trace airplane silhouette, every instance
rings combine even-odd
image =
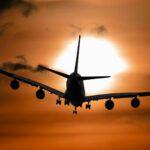
[[[115,93],[103,94],[88,96],[85,95],[85,90],[83,81],[85,80],[109,78],[111,76],[81,76],[78,72],[78,62],[79,58],[80,42],[81,36],[79,35],[77,51],[76,60],[75,65],[74,72],[69,75],[65,73],[60,72],[46,67],[42,65],[38,66],[41,68],[45,70],[49,71],[65,78],[67,78],[66,86],[66,90],[65,93],[64,93],[49,86],[43,84],[24,77],[6,71],[2,69],[0,69],[0,73],[12,78],[14,78],[13,79],[10,84],[11,88],[15,90],[19,88],[20,84],[19,85],[19,81],[26,83],[32,86],[38,87],[38,89],[36,92],[36,97],[39,99],[43,99],[45,96],[45,91],[47,91],[54,94],[58,96],[58,99],[56,100],[56,104],[60,105],[61,103],[61,98],[65,99],[64,100],[64,104],[66,105],[70,105],[71,103],[74,107],[73,114],[77,114],[77,107],[82,107],[82,105],[85,101],[87,103],[86,105],[86,109],[91,109],[90,101],[96,101],[104,99],[106,100],[105,105],[106,109],[110,110],[114,107],[114,103],[112,99],[123,98],[132,98],[131,102],[131,106],[134,108],[137,108],[140,104],[139,98],[137,97],[146,96],[150,96],[150,92],[140,92],[120,93]]]

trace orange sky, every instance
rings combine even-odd
[[[5,62],[12,61],[16,61],[15,56],[24,55],[27,60],[28,65],[35,66],[41,63],[53,67],[55,60],[64,49],[68,40],[76,40],[80,32],[84,37],[87,33],[92,36],[109,38],[121,48],[119,53],[132,68],[123,73],[118,75],[117,81],[108,92],[148,91],[150,91],[150,43],[150,2],[147,0],[121,0],[107,0],[103,1],[95,0],[34,0],[31,4],[31,0],[25,1],[21,0],[20,4],[12,4],[5,8],[0,4],[0,65]],[[149,98],[141,98],[141,107],[135,110],[130,107],[130,100],[116,100],[116,107],[111,111],[104,110],[104,102],[97,102],[92,103],[92,110],[86,112],[84,108],[79,110],[79,115],[75,116],[72,115],[72,107],[68,108],[63,106],[59,107],[55,106],[55,102],[56,96],[47,94],[45,100],[41,102],[35,98],[35,93],[36,89],[27,85],[21,84],[21,88],[17,91],[12,91],[9,87],[10,79],[0,74],[0,149],[5,150],[10,149],[14,150],[37,149],[50,149],[57,150],[76,149],[107,150],[112,149],[116,150],[125,149],[139,150],[143,149],[146,150],[150,149],[149,138],[150,140],[150,133],[149,129],[150,125],[150,113],[149,109],[150,105]],[[39,73],[35,73],[25,70],[21,70],[16,73],[48,84],[56,88],[63,90],[59,83],[65,80],[47,72]],[[98,30],[102,25],[106,30],[103,34]]]

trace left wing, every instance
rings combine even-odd
[[[122,98],[133,98],[139,96],[139,97],[144,96],[150,96],[150,92],[136,92],[138,93],[134,92],[130,92],[132,93],[114,93],[106,94],[96,95],[90,96],[86,96],[84,99],[85,102],[96,101],[103,99],[108,99],[115,98],[113,99]]]
[[[0,73],[12,78],[17,80],[28,84],[32,86],[38,87],[47,91],[49,91],[49,92],[59,96],[60,97],[64,98],[62,97],[64,97],[64,93],[61,92],[51,87],[38,82],[32,80],[18,75],[8,72],[4,70],[0,69]]]

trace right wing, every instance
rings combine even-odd
[[[62,98],[64,98],[64,93],[57,90],[51,87],[38,82],[32,80],[18,75],[8,72],[2,69],[0,69],[0,73],[5,75],[9,77],[17,80],[23,82],[32,86],[38,87],[45,90],[50,92],[51,93],[52,93]]]
[[[139,96],[139,97],[146,96],[150,96],[150,92],[131,92],[129,93],[116,93],[102,94],[98,95],[86,96],[84,99],[84,101],[88,102],[92,101],[96,101],[104,99],[108,99],[115,98],[113,99],[126,98],[131,98]]]
[[[78,77],[79,80],[85,80],[98,79],[108,78],[112,76],[81,76],[83,77]]]

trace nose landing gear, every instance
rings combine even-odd
[[[86,109],[90,109],[89,110],[91,109],[91,106],[89,102],[86,104]]]
[[[77,108],[76,106],[74,111],[73,109],[73,114],[77,114]]]

